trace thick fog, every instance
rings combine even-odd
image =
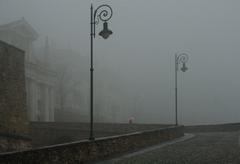
[[[147,123],[174,123],[175,116],[174,95],[174,54],[183,51],[189,53],[188,72],[178,72],[179,124],[203,124],[233,122],[240,122],[239,98],[240,88],[240,63],[240,1],[236,0],[148,0],[118,0],[113,1],[65,0],[0,0],[0,24],[4,24],[24,17],[39,34],[39,39],[34,43],[34,47],[43,47],[46,35],[53,45],[62,49],[70,49],[86,57],[89,63],[90,49],[90,5],[97,6],[105,3],[110,5],[113,9],[113,16],[109,23],[109,27],[113,32],[109,39],[104,40],[98,35],[94,40],[94,58],[95,70],[94,89],[97,94],[105,89],[98,87],[98,79],[106,80],[106,84],[114,86],[111,91],[118,101],[117,108],[113,109],[114,113],[103,113],[106,115],[115,113],[113,118],[120,122],[124,122],[123,119],[118,119],[122,112],[129,112],[126,115],[135,117],[136,122]],[[89,75],[90,64],[86,62],[85,73]],[[96,28],[97,34],[102,28],[102,22]],[[96,95],[95,100],[99,98]],[[125,104],[134,104],[129,106]],[[74,76],[78,76],[77,72]]]

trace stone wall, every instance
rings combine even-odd
[[[226,123],[228,124],[223,124],[207,125],[200,125],[190,126],[186,126],[184,127],[184,131],[188,133],[210,132],[217,132],[234,131],[239,131],[240,129],[240,123]]]
[[[70,164],[84,163],[103,159],[108,158],[114,155],[118,155],[124,153],[156,144],[169,140],[183,136],[183,126],[177,127],[171,127],[141,132],[137,132],[129,134],[122,135],[110,137],[96,139],[95,141],[90,141],[88,140],[77,142],[65,144],[53,146],[14,153],[0,154],[0,164],[4,164],[6,163],[11,164],[15,164],[16,162],[24,164],[26,163],[31,164],[41,163],[42,164],[57,164],[61,163]]]
[[[0,40],[0,152],[19,150],[26,148],[30,146],[29,138],[26,137],[29,132],[27,119],[26,98],[25,84],[24,63],[24,53],[23,51],[5,43]]]
[[[89,131],[90,127],[89,123],[78,123],[44,122],[32,122],[30,123],[31,133],[31,137],[33,140],[33,146],[35,147],[46,146],[63,143],[76,141],[84,139],[88,139],[89,135]],[[94,123],[94,136],[97,137],[104,137],[123,134],[135,132],[140,131],[150,130],[157,129],[169,126],[171,125],[151,124],[127,124],[121,123],[123,124],[117,123]]]

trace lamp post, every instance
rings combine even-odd
[[[187,53],[181,53],[177,54],[176,52],[175,57],[175,124],[177,127],[178,123],[178,95],[177,80],[177,76],[178,78],[177,74],[179,69],[179,64],[182,64],[181,71],[184,72],[185,72],[189,69],[186,66],[187,60],[188,62],[189,57]]]
[[[98,34],[101,36],[105,39],[107,39],[112,33],[112,31],[108,29],[108,23],[107,21],[111,19],[112,15],[113,14],[112,9],[109,5],[104,4],[99,6],[95,9],[93,9],[93,5],[91,5],[90,12],[90,31],[91,29],[90,38],[90,68],[91,66],[90,71],[90,135],[89,140],[94,140],[93,131],[93,74],[94,70],[93,63],[93,40],[95,37],[96,25],[98,25],[101,20],[103,23],[103,30]]]

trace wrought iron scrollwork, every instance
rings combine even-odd
[[[94,20],[95,24],[98,24],[100,19],[102,21],[105,22],[111,19],[112,15],[113,15],[113,11],[111,7],[109,5],[103,4],[105,5],[100,5],[94,12]]]
[[[175,62],[180,63],[181,62],[182,63],[186,63],[189,59],[189,57],[187,53],[180,53],[177,57],[177,61]]]

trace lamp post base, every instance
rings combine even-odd
[[[94,140],[96,139],[92,136],[88,138],[90,139],[89,140],[93,141]]]

